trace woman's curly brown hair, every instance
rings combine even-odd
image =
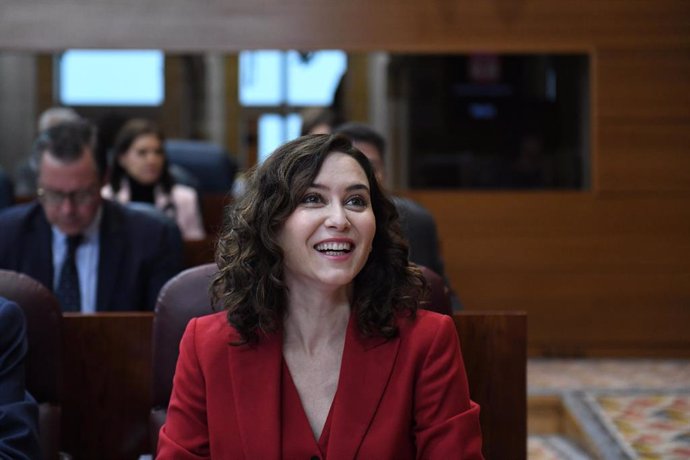
[[[396,208],[380,188],[368,159],[342,135],[307,135],[280,146],[261,166],[250,171],[246,193],[233,205],[226,210],[225,223],[216,248],[216,262],[219,268],[211,286],[214,303],[227,311],[228,322],[239,332],[243,343],[257,343],[260,333],[269,334],[281,328],[286,306],[287,288],[284,282],[283,252],[277,242],[278,233],[318,174],[325,159],[330,153],[337,152],[351,156],[360,164],[369,181],[372,210],[377,224],[372,249],[366,264],[354,280],[352,309],[360,332],[367,336],[393,337],[397,335],[396,317],[402,315],[414,316],[420,299],[426,290],[426,283],[419,269],[408,262],[408,246],[401,233]]]

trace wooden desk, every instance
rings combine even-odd
[[[480,414],[484,447],[483,451],[486,459],[498,459],[525,460],[527,455],[527,399],[526,376],[527,352],[527,321],[526,314],[522,312],[464,312],[453,315],[460,339],[462,352],[469,383],[471,398],[481,406]]]
[[[153,313],[100,313],[92,315],[64,314],[63,329],[64,344],[63,348],[62,429],[62,450],[74,456],[74,460],[87,459],[116,459],[120,460],[137,459],[139,455],[149,451],[148,434],[148,416],[150,409],[151,367],[151,337]]]

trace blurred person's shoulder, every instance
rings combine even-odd
[[[4,326],[13,325],[15,328],[23,322],[23,313],[20,307],[16,303],[5,298],[0,295],[0,323]]]
[[[391,198],[400,215],[407,218],[427,220],[433,222],[434,220],[433,216],[428,209],[421,204],[408,198],[396,195],[392,195]]]
[[[183,184],[177,183],[172,186],[171,193],[172,197],[175,202],[181,201],[188,202],[196,203],[198,199],[198,193],[196,189],[190,186]]]
[[[128,203],[124,204],[108,199],[103,199],[103,210],[107,218],[108,225],[114,225],[123,224],[141,230],[158,230],[175,225],[174,221],[152,205],[144,203]]]
[[[15,205],[0,210],[0,227],[4,235],[8,235],[8,233],[18,231],[25,227],[28,223],[33,221],[41,212],[40,204],[36,201],[32,202]]]

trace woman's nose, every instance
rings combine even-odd
[[[345,230],[350,227],[350,223],[346,211],[342,205],[336,204],[328,207],[329,213],[326,221],[326,225],[331,228],[341,231]]]

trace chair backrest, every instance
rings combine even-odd
[[[191,173],[198,179],[199,185],[198,189],[201,193],[206,192],[230,192],[238,168],[237,164],[221,146],[209,142],[183,139],[168,139],[165,143],[166,154],[171,164],[179,165]]]
[[[168,228],[170,234],[173,235],[175,240],[173,244],[180,247],[183,247],[183,238],[180,230],[175,220],[167,215],[160,209],[156,208],[153,204],[142,202],[136,202],[132,201],[124,204],[125,207],[138,213],[146,215],[154,219],[163,225]]]
[[[188,186],[198,191],[200,185],[199,180],[194,174],[190,172],[185,168],[177,164],[171,163],[168,167],[170,175],[173,177],[174,183]]]
[[[53,293],[40,283],[27,275],[7,270],[0,270],[0,295],[17,303],[23,310],[26,318],[27,328],[28,351],[25,362],[27,389],[39,404],[39,425],[41,445],[45,458],[54,459],[58,457],[59,451],[60,429],[62,330],[62,313],[58,302]]]
[[[154,312],[152,348],[152,408],[150,416],[150,435],[152,452],[156,451],[159,430],[165,421],[179,349],[179,343],[188,322],[193,318],[213,313],[209,293],[211,277],[217,270],[217,265],[210,263],[185,270],[167,282],[161,289]]]
[[[172,378],[174,374],[177,360],[179,343],[188,322],[193,318],[213,313],[210,302],[209,289],[211,276],[217,271],[216,265],[211,263],[188,269],[180,273],[166,283],[160,292],[155,309],[153,325],[153,394],[152,403],[154,407],[167,408],[172,388]]]
[[[452,305],[450,291],[444,279],[437,273],[425,266],[418,265],[422,272],[429,286],[429,292],[428,305],[425,306],[425,309],[448,315],[452,315]]]

